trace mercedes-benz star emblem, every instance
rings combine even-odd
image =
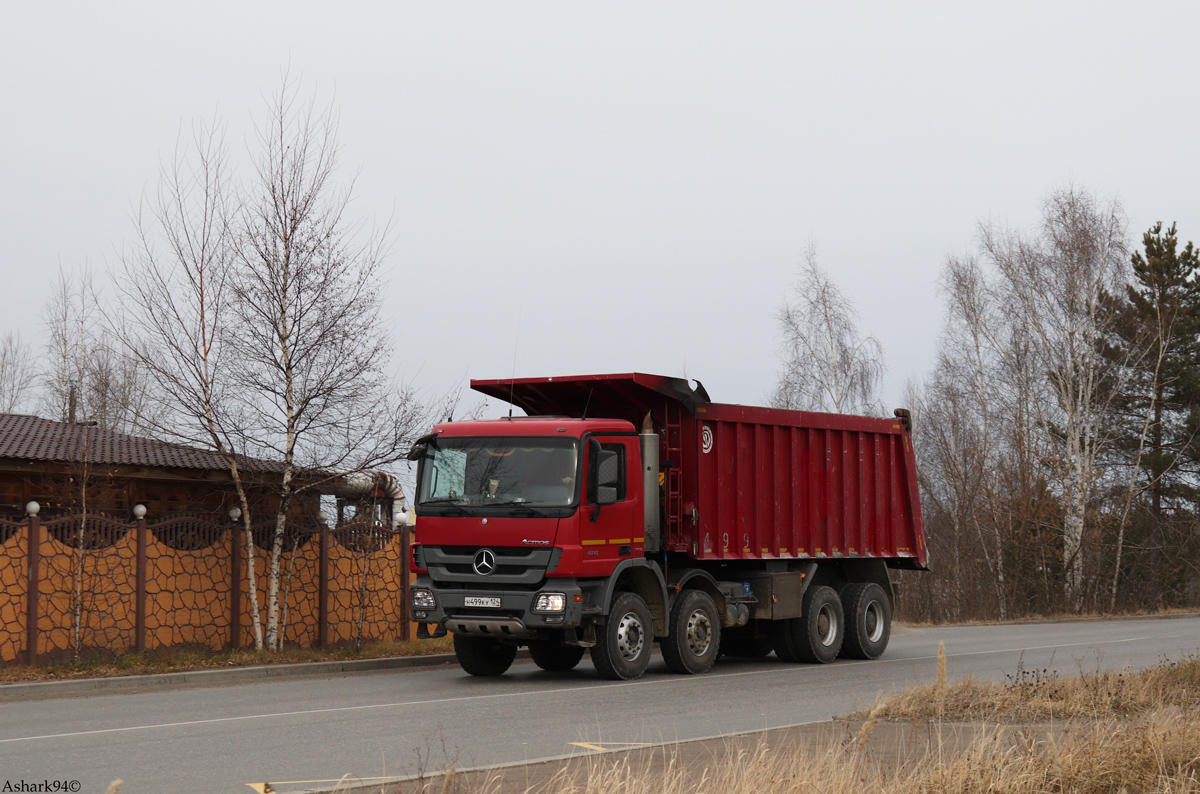
[[[485,548],[478,551],[475,555],[473,561],[473,568],[478,575],[485,576],[490,574],[495,570],[496,564],[495,555],[493,551]]]

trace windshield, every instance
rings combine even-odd
[[[418,504],[448,504],[474,506],[524,505],[533,506],[569,506],[573,503],[578,460],[577,441],[567,438],[452,438],[438,438],[430,443],[424,458],[418,492]]]

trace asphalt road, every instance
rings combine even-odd
[[[176,792],[249,792],[248,784],[270,781],[280,792],[325,787],[346,775],[363,779],[441,769],[454,758],[459,768],[550,758],[608,748],[677,741],[823,720],[871,703],[877,694],[933,680],[938,641],[945,642],[950,678],[1004,679],[1019,669],[1051,669],[1067,675],[1090,669],[1152,666],[1163,658],[1176,659],[1200,649],[1200,616],[1169,618],[915,629],[895,634],[884,658],[871,662],[841,661],[825,666],[780,663],[773,658],[753,662],[721,660],[707,676],[670,675],[657,658],[642,680],[616,683],[599,679],[587,660],[569,674],[546,673],[527,662],[517,664],[501,679],[473,679],[454,667],[281,680],[223,686],[0,704],[0,783],[80,780],[84,792],[101,792],[115,778],[126,780],[121,794]]]

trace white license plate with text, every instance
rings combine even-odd
[[[471,607],[499,608],[501,605],[501,599],[498,597],[479,597],[469,596],[464,598],[464,607]]]

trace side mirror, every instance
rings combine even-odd
[[[590,517],[592,521],[596,520],[601,506],[614,504],[617,500],[620,471],[619,457],[617,452],[603,450],[599,442],[591,438],[588,442],[588,453],[589,465],[587,479],[587,500],[595,505]]]
[[[426,456],[428,452],[430,443],[436,443],[437,433],[431,433],[418,438],[406,456],[406,459],[410,461],[417,461]]]

